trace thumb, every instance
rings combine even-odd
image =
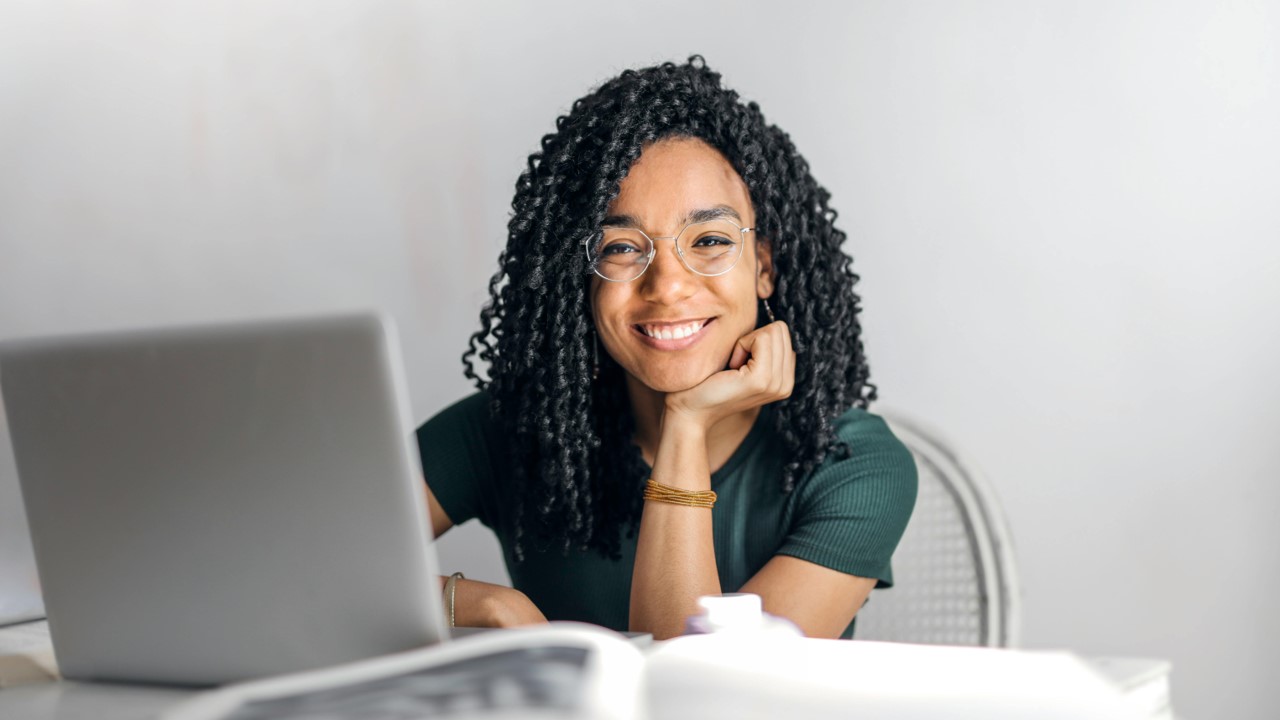
[[[731,354],[728,366],[730,370],[736,370],[742,367],[749,359],[751,355],[750,348],[753,345],[756,333],[754,332],[745,336],[737,341]]]

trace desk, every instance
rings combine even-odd
[[[59,682],[0,689],[0,716],[6,720],[138,720],[154,717],[180,700],[190,695],[189,691],[171,690],[149,687],[60,681]]]
[[[878,659],[891,661],[895,655],[913,661],[916,656],[935,666],[950,652],[963,659],[967,649],[939,649],[888,643],[804,640],[805,658],[742,659],[752,653],[733,652],[719,658],[707,653],[689,652],[674,644],[657,643],[649,655],[646,676],[663,685],[662,693],[651,693],[650,710],[654,717],[688,716],[692,717],[737,716],[744,706],[761,718],[772,714],[771,708],[789,706],[799,698],[812,704],[813,693],[795,693],[795,677],[788,684],[784,668],[818,658],[817,671],[805,670],[806,680],[820,683],[833,681],[820,677],[824,672],[832,678],[850,668],[849,676],[867,672],[867,655],[856,650],[878,648]],[[0,718],[7,720],[141,720],[154,717],[192,695],[193,691],[150,686],[56,681],[0,689]],[[1168,664],[1158,661],[1098,661],[1086,662],[1125,690],[1133,718],[1173,718],[1168,705]],[[1078,659],[1068,654],[981,650],[983,657],[1002,659],[1022,658],[1051,659],[1063,670],[1064,687],[1053,689],[1069,695],[1072,683],[1081,681]],[[43,623],[0,629],[0,655],[34,651],[41,635],[48,636]],[[919,680],[906,671],[894,676],[882,696],[874,698],[881,709],[892,703],[894,693],[913,692]],[[699,697],[703,707],[683,704],[678,708],[660,706],[663,697]],[[813,704],[820,716],[848,715],[848,704],[840,714]],[[942,683],[924,683],[923,692],[945,690]],[[1157,700],[1151,696],[1161,680],[1163,695]],[[1044,702],[1053,704],[1055,692],[1045,692]],[[750,679],[753,674],[777,680],[773,682]],[[900,669],[908,665],[900,661],[896,667]]]
[[[92,720],[133,720],[152,717],[176,702],[191,695],[190,691],[168,689],[157,687],[59,681],[7,686],[9,680],[19,677],[29,680],[46,673],[52,663],[52,649],[49,640],[47,623],[42,621],[0,628],[0,670],[0,718],[7,720]],[[25,661],[29,656],[34,662]]]

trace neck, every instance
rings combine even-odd
[[[653,466],[661,436],[662,422],[665,411],[666,393],[653,390],[632,377],[626,376],[627,389],[636,426],[635,442],[639,447],[646,462]],[[759,415],[761,408],[756,407],[724,418],[707,429],[707,457],[710,470],[714,472],[722,467],[746,438]]]

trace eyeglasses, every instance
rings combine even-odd
[[[746,232],[753,232],[755,228],[743,228],[730,220],[721,218],[709,221],[690,223],[676,236],[651,237],[639,229],[627,227],[605,227],[600,233],[586,239],[584,245],[591,268],[601,278],[614,282],[629,282],[639,277],[647,270],[656,254],[656,240],[673,239],[678,257],[688,270],[698,275],[710,277],[722,275],[730,271],[741,256]]]

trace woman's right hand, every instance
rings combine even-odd
[[[546,623],[546,617],[523,592],[509,587],[473,580],[459,579],[456,584],[454,598],[454,624],[459,627],[510,627]]]
[[[664,423],[674,419],[692,420],[695,426],[706,430],[725,417],[790,397],[794,388],[796,356],[792,346],[789,327],[782,321],[774,321],[743,336],[734,347],[726,370],[715,373],[693,388],[668,394],[665,398]]]

